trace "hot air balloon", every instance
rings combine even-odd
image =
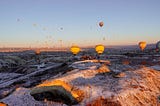
[[[144,50],[147,44],[145,43],[147,42],[142,41],[140,43],[139,41],[139,46],[142,51]]]
[[[35,27],[38,25],[35,23],[32,25]]]
[[[40,50],[38,48],[36,51],[35,49],[36,58],[35,58],[38,64],[39,62],[40,64],[40,59],[39,54],[40,56]]]
[[[99,26],[102,27],[103,27],[104,24],[102,20],[100,23],[99,21]]]
[[[35,49],[35,54],[38,55],[40,54],[40,50],[38,48],[36,51]]]
[[[63,27],[61,27],[60,30],[63,30]]]
[[[160,50],[160,41],[158,41],[156,45],[156,49]]]
[[[105,37],[103,37],[103,41],[105,41]]]
[[[98,54],[102,54],[104,51],[105,47],[103,45],[99,44],[100,45],[96,45],[95,49]]]
[[[70,49],[71,52],[75,55],[79,53],[80,49],[78,46],[72,46]]]
[[[18,18],[17,21],[18,22],[21,20]]]
[[[44,31],[47,29],[44,27],[43,30]]]

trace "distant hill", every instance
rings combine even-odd
[[[137,45],[105,45],[105,48],[112,49],[120,49],[131,50],[135,50],[139,49],[139,46]],[[147,44],[146,49],[154,49],[156,46],[156,44]],[[81,48],[84,49],[94,49],[94,47],[83,47],[85,48]]]
[[[139,49],[139,46],[137,45],[126,45],[128,46],[124,45],[119,45],[121,46],[109,46],[107,47],[106,45],[106,48],[110,48],[123,49]],[[156,44],[147,44],[146,49],[154,49],[156,46]]]

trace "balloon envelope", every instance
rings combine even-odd
[[[19,22],[20,20],[18,17],[17,21]]]
[[[78,46],[72,46],[70,49],[71,52],[75,55],[79,53],[80,49]]]
[[[63,27],[61,27],[60,30],[63,30]]]
[[[105,41],[105,37],[103,37],[104,42]]]
[[[139,41],[139,46],[142,51],[144,50],[147,44],[145,43],[147,42],[142,41],[140,43]]]
[[[156,45],[156,49],[159,49],[160,51],[160,41],[158,41]]]
[[[40,54],[40,50],[38,48],[36,51],[35,49],[35,54],[38,55]]]
[[[100,45],[96,45],[95,49],[98,54],[102,54],[103,53],[105,48],[104,47],[103,45],[99,44]]]
[[[35,23],[32,25],[35,27],[38,25]]]
[[[101,27],[105,24],[102,22],[103,21],[99,22],[99,26]]]

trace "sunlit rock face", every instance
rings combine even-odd
[[[54,101],[58,102],[62,103],[61,102],[66,104],[69,105],[77,104],[83,100],[84,96],[84,95],[83,91],[76,88],[69,84],[64,82],[65,81],[57,80],[53,80],[55,81],[51,81],[45,82],[32,89],[30,94],[34,97],[34,99],[38,100],[43,101],[46,99],[49,101]]]
[[[8,106],[8,105],[2,102],[0,102],[0,106]]]

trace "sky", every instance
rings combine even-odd
[[[71,45],[86,46],[90,46],[99,44],[110,45],[134,45],[141,41],[145,41],[148,43],[157,43],[160,39],[160,0],[0,0],[0,47],[62,47],[70,47]],[[98,23],[103,21],[104,25],[103,27],[100,27]]]

